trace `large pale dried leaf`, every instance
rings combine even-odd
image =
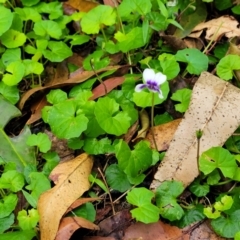
[[[156,189],[163,181],[172,179],[182,181],[185,186],[189,185],[198,175],[197,152],[197,147],[198,143],[196,135],[196,131],[201,130],[203,134],[200,140],[200,154],[213,146],[222,146],[226,141],[240,125],[240,90],[229,83],[221,80],[209,73],[203,72],[194,87],[189,108],[185,114],[184,118],[181,122],[174,135],[173,139],[165,156],[159,167],[154,180],[151,185],[151,189]]]
[[[162,151],[167,150],[175,132],[178,126],[181,121],[181,119],[177,119],[167,123],[156,126],[153,127],[153,131],[155,138],[156,143],[158,150],[158,151]],[[145,139],[149,141],[152,148],[155,148],[155,146],[152,135],[152,131],[150,130]]]
[[[90,185],[88,179],[92,166],[92,158],[86,154],[82,154],[72,160],[61,163],[51,172],[50,178],[55,182],[56,186],[41,195],[38,204],[38,209],[40,216],[40,223],[41,240],[54,240],[56,236],[60,221],[62,217],[67,210],[76,199],[80,197],[83,193],[89,189]]]
[[[230,16],[222,16],[218,18],[210,20],[210,21],[198,24],[193,30],[193,32],[200,31],[204,29],[207,29],[205,38],[208,40],[215,40],[213,41],[219,40],[224,34],[227,38],[231,38],[240,35],[240,30],[238,27],[239,23],[234,17]]]
[[[56,240],[68,240],[76,230],[82,227],[88,229],[95,230],[99,230],[99,227],[91,222],[81,217],[66,217],[61,220],[61,221],[57,235],[55,239]]]

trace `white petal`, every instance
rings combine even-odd
[[[167,76],[163,74],[160,72],[155,75],[155,80],[154,78],[155,82],[157,82],[158,85],[160,85],[164,83],[167,79]]]
[[[153,80],[157,77],[154,75],[156,75],[153,69],[150,69],[148,68],[144,70],[143,73],[143,82],[147,83],[145,82],[148,80]]]
[[[161,90],[160,90],[158,95],[160,99],[163,99],[164,97]]]
[[[138,84],[137,86],[136,84],[135,91],[137,92],[141,92],[146,86],[146,84]]]

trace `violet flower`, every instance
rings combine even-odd
[[[145,88],[146,88],[150,91],[155,93],[157,92],[159,96],[159,98],[163,99],[163,95],[161,89],[160,90],[161,84],[162,84],[167,80],[167,76],[161,73],[162,72],[155,73],[153,69],[145,69],[143,72],[143,84],[140,84],[136,85],[135,90],[136,92],[140,92],[141,91]]]

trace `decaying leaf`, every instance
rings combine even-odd
[[[153,130],[158,151],[162,151],[167,150],[175,132],[178,126],[181,121],[181,119],[177,119],[170,122],[156,126],[153,127]],[[149,131],[149,132],[146,137],[146,141],[147,139],[149,141],[152,148],[155,148],[155,145],[152,136],[152,131]]]
[[[66,217],[64,218],[63,218],[60,224],[58,232],[56,237],[55,240],[68,240],[76,230],[82,227],[88,229],[95,230],[99,230],[99,227],[91,222],[81,217]]]
[[[92,1],[80,0],[69,0],[65,3],[76,9],[80,11],[81,12],[87,12],[94,8],[95,7],[99,5],[98,3]]]
[[[200,130],[203,134],[199,141],[200,154],[213,146],[222,146],[226,141],[240,125],[240,90],[229,83],[218,78],[207,72],[203,72],[193,88],[192,96],[189,108],[174,135],[173,139],[165,156],[159,167],[154,180],[151,185],[151,189],[156,189],[163,181],[173,179],[178,181],[182,181],[185,186],[188,186],[198,175],[197,150],[198,140],[196,135],[196,131]]]
[[[138,139],[142,139],[146,137],[148,129],[149,129],[150,123],[149,117],[147,111],[143,109],[140,113],[140,117],[141,129],[139,130],[137,135],[135,139],[132,140],[135,141]]]
[[[230,16],[221,16],[221,17],[202,23],[198,24],[192,31],[193,33],[197,31],[200,31],[204,29],[207,29],[205,38],[208,40],[215,40],[213,41],[219,40],[224,34],[227,38],[231,38],[240,35],[240,30],[238,27],[239,23],[234,17]]]
[[[40,223],[41,240],[54,240],[56,236],[61,218],[74,201],[80,197],[83,193],[89,189],[90,185],[88,179],[92,166],[92,158],[86,154],[82,154],[74,159],[61,163],[54,169],[50,175],[50,178],[55,182],[56,186],[41,195],[38,204],[38,209],[40,216]]]

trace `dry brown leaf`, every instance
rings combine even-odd
[[[240,90],[229,83],[218,78],[210,73],[203,72],[194,86],[189,108],[176,131],[164,158],[159,166],[154,180],[151,185],[151,189],[156,189],[160,184],[166,180],[172,180],[172,179],[183,182],[184,186],[187,186],[199,175],[197,159],[197,142],[196,131],[201,130],[203,134],[200,140],[200,154],[205,151],[214,146],[222,146],[225,142],[234,132],[240,126]]]
[[[139,130],[137,135],[135,139],[131,140],[133,141],[137,141],[136,140],[145,138],[150,125],[150,121],[147,111],[143,109],[140,113],[140,117],[141,129]]]
[[[170,122],[156,126],[153,127],[153,130],[158,151],[162,151],[167,150],[175,132],[178,126],[181,121],[181,119],[177,119]],[[151,148],[155,148],[155,145],[152,136],[151,132],[150,130],[147,136],[146,137],[146,141],[147,139],[150,143]]]
[[[89,174],[90,174],[93,162],[91,157],[86,154],[82,154],[74,159],[61,163],[55,167],[53,171],[51,172],[50,177],[54,182],[57,185],[41,195],[38,204],[38,209],[40,217],[40,223],[39,221],[41,236],[41,240],[54,240],[56,236],[60,221],[62,217],[67,210],[76,199],[80,197],[83,193],[89,189],[90,185],[88,179]]]
[[[95,7],[99,5],[98,3],[92,1],[80,0],[68,0],[68,1],[64,3],[67,4],[81,12],[87,12],[94,8]]]
[[[55,240],[68,240],[76,230],[82,227],[88,229],[95,230],[99,230],[99,227],[93,223],[81,217],[66,217],[62,219]]]
[[[231,38],[240,35],[240,30],[238,27],[239,23],[234,17],[230,16],[222,16],[216,19],[213,19],[207,22],[198,24],[193,30],[192,32],[200,31],[204,29],[207,29],[205,38],[208,40],[215,40],[213,41],[219,40],[224,34],[227,38]],[[191,35],[192,34],[188,35],[191,36]]]
[[[136,239],[147,240],[171,240],[175,239],[182,240],[189,240],[189,234],[185,234],[182,230],[174,226],[169,225],[160,221],[156,223],[147,224],[141,223],[140,222],[132,225],[125,231],[124,237],[122,240]]]
[[[24,93],[20,100],[19,104],[19,108],[22,109],[27,99],[33,94],[39,91],[40,91],[53,88],[59,88],[64,86],[73,85],[77,83],[80,83],[85,81],[96,74],[95,73],[94,71],[85,71],[81,69],[80,69],[70,75],[70,78],[65,79],[59,78],[59,79],[55,77],[50,82],[46,83],[46,85],[42,87],[41,86],[39,87],[34,88]],[[100,70],[96,71],[98,73],[106,71],[115,70],[119,69],[122,66],[116,65],[118,66],[109,66]]]

